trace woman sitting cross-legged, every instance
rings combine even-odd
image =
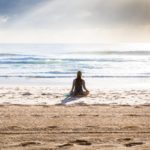
[[[70,95],[73,96],[87,96],[89,93],[90,92],[86,89],[85,82],[82,78],[82,74],[81,71],[78,71],[77,74],[77,78],[73,80],[72,89],[71,88]]]

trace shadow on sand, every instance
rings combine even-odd
[[[66,104],[70,102],[75,101],[85,96],[68,96],[60,102],[62,103],[60,104]]]

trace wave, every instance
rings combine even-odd
[[[12,56],[10,57],[15,56],[20,56],[17,54],[5,53],[0,53],[0,57],[9,57]]]
[[[66,58],[60,58],[64,56],[59,56],[58,58],[58,55],[51,57],[47,57],[35,55],[30,55],[18,54],[4,53],[0,53],[0,64],[43,64],[66,63],[83,62],[118,62],[142,62],[140,61],[144,62],[145,60],[138,59],[134,60],[133,58],[131,59],[127,57],[119,58],[119,56],[117,57],[109,57],[109,56],[108,54],[139,54],[137,55],[143,54],[147,55],[150,54],[150,52],[146,51],[111,51],[95,51],[93,52],[86,52],[87,55],[88,54],[106,54],[108,55],[108,57],[106,58],[97,58],[93,57],[89,58],[84,57],[80,58],[81,57],[77,58],[78,56],[75,59],[74,57],[76,56],[72,55],[65,55],[65,57]],[[81,54],[82,54],[82,52],[77,52]],[[85,53],[85,52],[83,53],[84,55]]]
[[[150,74],[148,73],[148,69],[150,58],[149,56],[139,57],[106,56],[99,57],[95,57],[96,55],[95,54],[92,58],[90,54],[89,57],[79,56],[75,57],[76,55],[57,55],[47,56],[35,55],[13,54],[9,54],[5,53],[1,54],[0,52],[0,68],[1,74],[0,78],[55,78],[74,78],[77,70],[80,70],[84,72],[88,75],[87,78],[150,78]],[[113,53],[119,53],[115,51],[114,51]],[[107,52],[104,53],[108,53],[108,50]]]
[[[134,62],[135,60],[128,59],[114,58],[82,58],[84,59],[76,58],[45,58],[29,57],[26,57],[22,58],[9,58],[1,59],[0,57],[0,64],[45,64],[60,63],[65,62],[63,63],[78,62],[94,62],[92,61],[97,62]],[[142,61],[140,60],[136,60],[136,62]]]
[[[22,57],[33,56],[35,55],[27,55],[23,54],[9,53],[0,53],[0,57]]]
[[[67,75],[61,76],[56,75],[54,76],[49,76],[35,75],[31,76],[33,75],[1,75],[0,78],[74,78],[75,76],[74,75],[68,76]],[[144,76],[140,76],[136,75],[134,76],[114,76],[116,75],[112,76],[102,76],[104,75],[100,76],[102,75],[98,76],[96,75],[92,75],[90,76],[83,76],[86,78],[150,78],[150,74],[149,76],[144,75],[146,76],[142,75]]]
[[[104,55],[102,54],[107,55],[105,54],[110,55],[150,55],[150,51],[143,51],[145,50],[138,51],[140,50],[136,51],[132,50],[133,51],[111,51],[105,50],[107,51],[86,51],[74,52],[76,53],[83,54],[87,53],[85,54],[95,54]]]

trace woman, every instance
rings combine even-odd
[[[71,91],[70,90],[70,95],[75,96],[87,96],[89,93],[90,92],[86,89],[85,82],[81,77],[82,77],[82,75],[81,71],[78,71],[77,73],[77,77],[78,78],[74,79]],[[84,88],[85,91],[83,91]]]

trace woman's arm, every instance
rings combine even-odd
[[[73,80],[72,87],[70,93],[72,93],[74,89],[75,85],[75,80]]]
[[[89,92],[86,87],[85,85],[85,81],[83,79],[83,88],[88,92]]]

